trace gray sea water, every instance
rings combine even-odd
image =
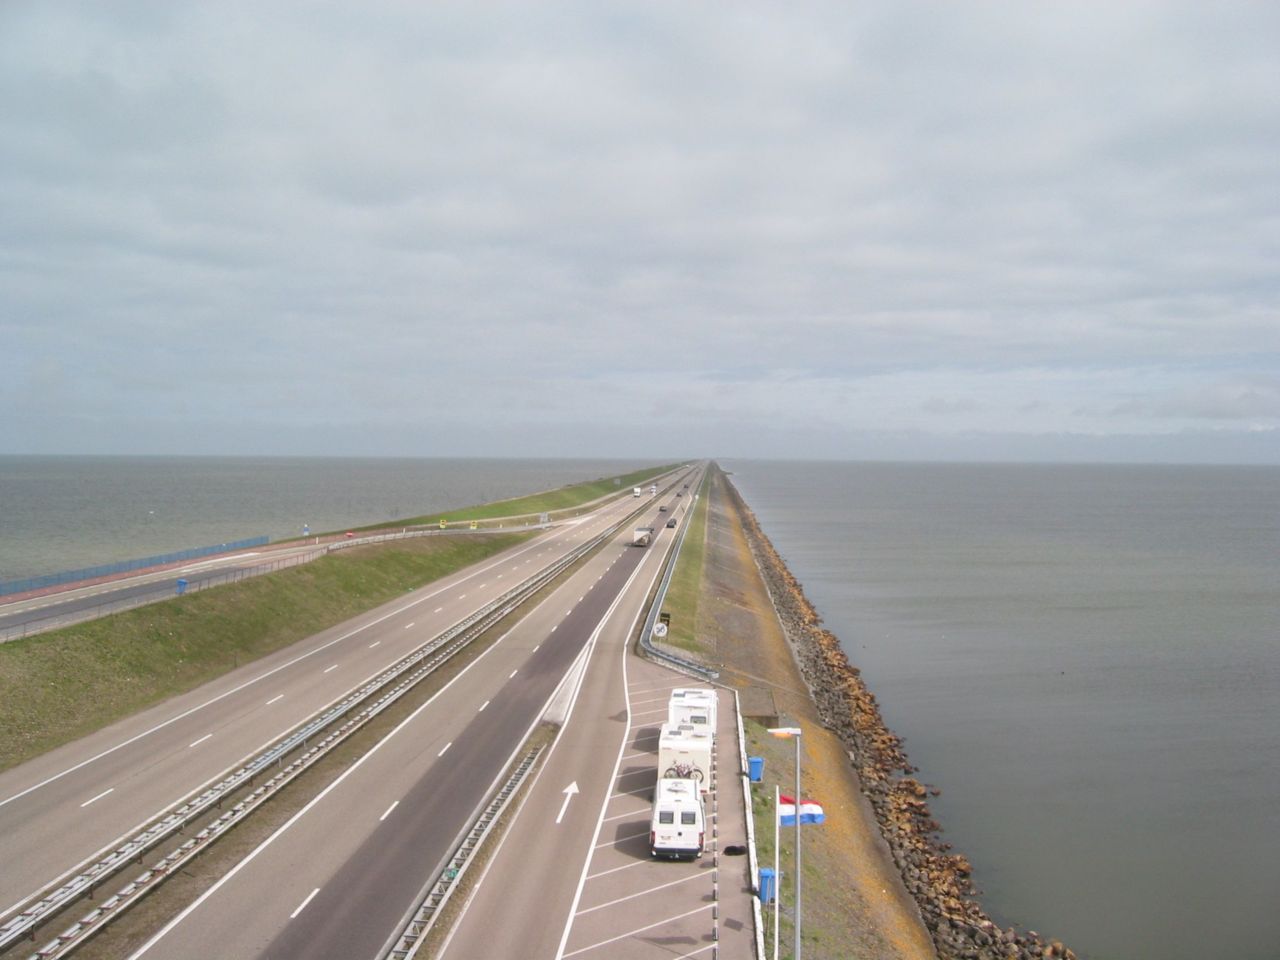
[[[274,539],[300,535],[305,524],[315,533],[462,507],[631,471],[650,463],[609,460],[236,458],[232,457],[38,457],[0,456],[0,582],[266,535]]]
[[[1280,467],[952,465],[748,462],[722,463],[878,700],[924,780],[943,788],[933,806],[949,841],[972,860],[984,903],[996,919],[1061,939],[1086,957],[1263,960],[1280,955]]]

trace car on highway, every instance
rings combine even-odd
[[[660,512],[667,512],[668,508],[666,505],[661,505],[659,509]]]
[[[675,528],[677,525],[677,521],[675,517],[671,517],[666,524],[667,528]]]

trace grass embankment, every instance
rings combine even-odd
[[[627,474],[590,481],[516,498],[460,508],[454,510],[353,529],[368,530],[391,526],[411,526],[436,525],[442,520],[454,525],[475,521],[535,518],[542,513],[555,514],[581,507],[597,499],[624,491],[629,492],[631,488],[676,468],[680,464],[669,464],[638,470]]]
[[[0,645],[0,770],[8,768],[221,675],[243,663],[272,652],[368,610],[520,542],[528,534],[483,534],[474,536],[411,539],[378,546],[352,548],[311,563]]]
[[[663,605],[663,611],[671,614],[668,637],[662,643],[698,655],[705,655],[708,651],[707,645],[699,639],[698,622],[699,597],[702,592],[706,544],[707,511],[712,471],[707,471],[700,487],[697,505],[685,521],[688,526],[677,562]]]

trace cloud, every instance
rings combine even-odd
[[[0,404],[33,412],[0,426],[0,450],[75,449],[84,434],[38,414],[74,399],[102,421],[98,433],[126,453],[142,420],[218,417],[266,432],[359,423],[427,436],[445,420],[465,425],[460,437],[502,437],[509,422],[559,445],[638,427],[649,416],[693,418],[764,456],[786,445],[757,425],[835,435],[883,427],[941,437],[974,430],[1039,437],[1272,428],[1280,319],[1280,71],[1271,49],[1280,10],[1257,4],[1131,3],[1012,8],[1005,4],[823,4],[801,8],[586,4],[420,5],[89,4],[63,2],[0,7],[0,337]],[[201,431],[148,431],[154,442],[196,451]]]

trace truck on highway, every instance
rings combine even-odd
[[[639,487],[633,487],[633,497],[638,497],[642,496],[642,489]]]
[[[705,814],[698,784],[692,780],[660,779],[657,784],[651,818],[650,848],[652,856],[675,859],[697,859],[703,853],[705,836]]]
[[[632,543],[633,546],[647,547],[651,544],[654,531],[654,527],[638,527],[634,529]]]

